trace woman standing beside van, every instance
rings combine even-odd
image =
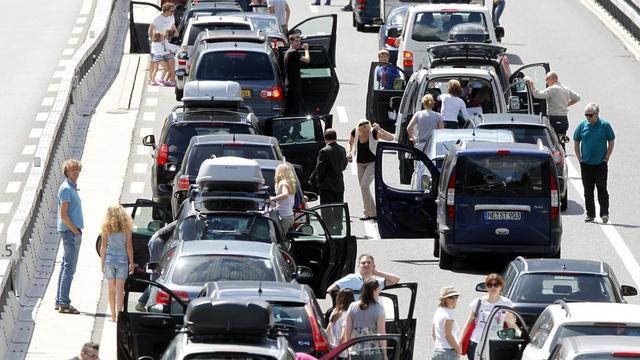
[[[422,99],[422,103],[424,110],[419,111],[414,114],[407,127],[407,132],[411,140],[416,148],[424,152],[431,137],[434,129],[439,129],[444,128],[444,119],[440,114],[432,110],[435,104],[432,94],[426,94]],[[414,128],[417,127],[417,130],[414,135]]]

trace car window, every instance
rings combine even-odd
[[[446,41],[450,30],[453,26],[464,23],[477,23],[483,26],[487,29],[485,17],[483,13],[479,12],[441,11],[443,12],[427,12],[417,13],[414,19],[413,30],[411,37],[413,40],[423,42],[435,42]]]
[[[550,137],[549,129],[538,126],[527,126],[525,125],[521,126],[506,124],[490,124],[488,125],[480,125],[481,128],[486,129],[504,129],[512,131],[515,141],[519,143],[525,143],[536,144],[539,138],[546,147],[553,148],[553,143]]]
[[[622,336],[631,336],[638,337],[638,341],[640,341],[640,326],[635,325],[617,324],[598,324],[592,325],[588,324],[574,325],[569,324],[567,325],[561,325],[558,329],[551,343],[549,348],[553,349],[556,344],[565,338],[577,336],[605,335]]]
[[[169,155],[179,157],[181,159],[185,152],[192,137],[202,135],[231,134],[229,133],[242,134],[254,134],[255,130],[248,124],[244,123],[234,123],[213,122],[209,123],[181,124],[178,126],[172,126],[167,135],[166,143],[168,146]]]
[[[496,101],[491,83],[484,79],[471,77],[455,76],[457,77],[448,77],[432,79],[427,84],[425,93],[421,95],[431,94],[437,102],[432,110],[440,112],[441,101],[438,97],[443,94],[447,94],[448,90],[448,81],[454,79],[459,81],[462,87],[462,95],[459,97],[464,101],[467,108],[467,112],[471,115],[478,114],[493,113],[497,113]]]
[[[317,36],[325,36],[330,35],[333,25],[333,18],[329,17],[321,17],[309,19],[298,25],[295,29],[296,32],[299,32],[302,37]]]
[[[313,49],[309,51],[310,55],[310,63],[308,64],[300,63],[300,76],[302,79],[309,78],[331,78],[331,63],[329,59],[326,54],[322,50],[318,49]]]
[[[251,145],[236,143],[230,144],[215,144],[198,146],[189,156],[186,174],[192,176],[196,176],[203,161],[210,158],[215,155],[216,157],[229,156],[233,156],[251,159],[276,159],[276,155],[273,148],[269,145]],[[277,159],[281,161],[281,156]]]
[[[316,140],[315,125],[314,119],[302,118],[304,119],[289,119],[281,121],[274,121],[272,125],[272,136],[276,138],[280,144],[295,143],[315,143]]]
[[[559,299],[598,302],[609,302],[613,300],[612,287],[607,278],[602,276],[561,274],[562,275],[546,274],[523,274],[515,291],[512,296],[512,301],[518,302],[537,303],[551,303]]]
[[[456,194],[460,193],[462,196],[485,197],[505,196],[534,197],[548,197],[550,192],[550,181],[549,158],[531,157],[519,155],[482,155],[480,156],[467,156],[459,157],[457,167]]]
[[[196,239],[209,240],[232,240],[251,241],[267,243],[274,242],[277,238],[275,227],[273,222],[266,218],[259,216],[229,216],[213,214],[207,214],[207,221],[198,220],[194,223]]]
[[[530,345],[536,348],[542,348],[546,341],[554,325],[552,316],[550,311],[544,311],[540,316],[532,328],[530,335]]]
[[[217,51],[205,53],[198,64],[196,79],[201,80],[237,81],[248,80],[275,80],[274,65],[269,57],[266,53],[247,51]]]
[[[509,265],[507,269],[505,271],[503,275],[504,283],[503,289],[503,293],[508,293],[511,286],[518,273],[518,272],[515,266],[511,265]]]
[[[252,24],[255,30],[263,30],[267,35],[281,35],[281,31],[276,18],[251,18],[250,16],[249,20]]]
[[[192,25],[190,31],[187,45],[193,45],[196,39],[201,32],[207,30],[211,31],[222,30],[251,30],[251,26],[249,24],[239,23],[212,23],[210,24],[204,24]]]
[[[272,310],[275,322],[275,323],[295,326],[296,332],[301,333],[311,333],[311,325],[305,308],[305,304],[295,303],[277,303],[271,302]]]
[[[243,256],[199,255],[193,256],[183,256],[178,259],[175,265],[172,277],[172,282],[177,285],[200,285],[211,281],[234,280],[276,281],[274,270],[271,261],[263,258]]]

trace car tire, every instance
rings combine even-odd
[[[434,238],[433,249],[433,257],[438,258],[439,258],[440,250],[440,246],[438,236],[437,232]]]
[[[449,254],[440,247],[439,252],[439,268],[443,270],[448,270],[452,269],[453,261],[455,257]]]
[[[176,88],[175,91],[175,96],[177,101],[181,101],[183,96],[183,89],[180,89]]]
[[[360,23],[356,23],[356,30],[359,32],[364,32],[365,30],[365,25]]]
[[[568,189],[565,193],[565,194],[561,199],[561,211],[566,211],[568,207]]]

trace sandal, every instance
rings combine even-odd
[[[59,312],[65,314],[80,314],[80,312],[72,306],[71,305],[65,306],[60,305],[60,307]]]
[[[159,86],[160,84],[156,81],[149,80],[148,83],[148,85],[153,86]]]

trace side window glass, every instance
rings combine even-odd
[[[347,233],[346,222],[350,220],[346,218],[345,208],[341,206],[328,206],[320,209],[320,213],[323,220],[330,234],[335,237],[346,237]]]
[[[331,34],[333,23],[333,19],[330,17],[321,17],[313,19],[304,22],[298,25],[295,29],[296,32],[299,32],[303,39],[312,36],[325,36]]]
[[[293,237],[298,241],[310,240],[315,241],[320,241],[324,242],[326,240],[325,235],[325,231],[320,222],[317,216],[313,214],[306,213],[296,218],[292,226],[293,232]]]
[[[402,184],[399,171],[382,171],[382,181],[385,187],[391,188],[398,191],[414,191],[431,192],[434,188],[433,179],[431,174],[426,165],[420,160],[416,158],[415,152],[411,151],[401,150],[397,151],[393,150],[388,150],[383,152],[382,161],[385,167],[398,168],[400,159],[407,161],[413,161],[414,167],[414,171],[409,184]]]
[[[374,90],[404,90],[406,86],[406,82],[407,80],[405,74],[396,66],[392,64],[381,64],[376,66],[375,70],[372,75],[374,78]]]
[[[492,340],[512,340],[521,339],[523,336],[523,326],[522,322],[518,316],[514,311],[506,309],[501,309],[494,313],[485,326],[485,330],[486,338],[484,338],[482,353],[482,358],[489,358],[489,353],[495,353],[495,350],[491,352]]]
[[[515,278],[516,278],[517,272],[516,268],[512,265],[511,264],[505,272],[504,277],[504,288],[503,293],[508,293],[509,290]]]
[[[328,57],[322,50],[318,49],[311,49],[310,52],[310,63],[308,64],[300,63],[300,75],[301,79],[316,78],[331,78],[331,63]]]
[[[315,131],[314,120],[312,119],[302,118],[304,119],[288,119],[285,121],[274,121],[272,127],[273,136],[278,140],[280,144],[295,143],[313,143],[316,141],[315,136]]]
[[[153,207],[137,207],[135,210],[135,214],[131,214],[134,216],[133,223],[132,231],[133,235],[146,236],[150,237],[165,224],[161,219],[155,219],[160,217],[157,210],[155,212]]]

